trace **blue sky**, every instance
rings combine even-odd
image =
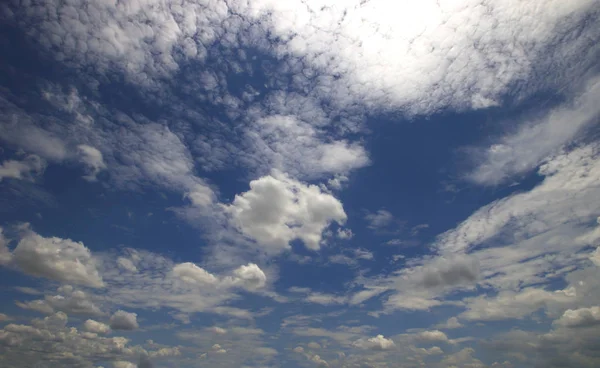
[[[600,107],[598,0],[407,1],[131,0],[14,1],[0,5],[0,367],[403,367],[464,368],[599,367],[600,321],[600,144],[597,136]]]

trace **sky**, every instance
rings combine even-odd
[[[600,2],[596,0],[64,0],[11,0],[0,3],[0,367],[165,368],[175,367],[518,368],[592,368],[600,366]]]

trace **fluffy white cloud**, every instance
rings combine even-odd
[[[591,327],[600,324],[600,307],[595,306],[588,308],[581,308],[573,310],[571,309],[566,310],[563,315],[557,320],[553,323],[559,326],[574,328],[581,327]]]
[[[180,278],[184,281],[192,283],[208,284],[209,285],[218,283],[218,279],[212,274],[192,263],[187,262],[180,264],[176,265],[173,269],[173,273],[175,276]]]
[[[138,367],[137,364],[127,361],[116,361],[112,363],[112,364],[114,368],[136,368]]]
[[[83,144],[78,146],[79,158],[83,164],[87,167],[88,173],[84,178],[89,181],[95,181],[98,173],[102,170],[106,168],[102,153],[94,147],[87,145]]]
[[[383,335],[378,335],[372,338],[364,339],[360,339],[354,342],[353,345],[359,348],[375,350],[387,350],[391,349],[395,347],[394,341],[390,339],[386,339]]]
[[[37,155],[30,155],[21,161],[13,160],[9,160],[5,161],[0,164],[0,182],[4,178],[10,178],[24,180],[32,180],[43,172],[46,166],[45,161]]]
[[[122,310],[118,310],[110,317],[109,324],[111,329],[116,330],[136,330],[139,326],[137,320],[137,314],[128,312]]]
[[[239,267],[233,271],[233,276],[228,276],[220,278],[214,275],[192,263],[188,262],[187,263],[177,264],[173,269],[173,275],[178,278],[188,283],[197,284],[204,286],[209,286],[232,287],[239,286],[249,290],[255,290],[265,286],[267,279],[266,275],[256,264],[250,263]]]
[[[238,268],[234,270],[234,283],[240,283],[246,288],[251,290],[260,288],[264,287],[266,282],[267,278],[264,272],[255,264],[251,263],[247,265],[243,265]]]
[[[39,277],[45,277],[50,279],[93,287],[100,287],[104,285],[101,277],[96,267],[96,262],[89,249],[80,242],[55,237],[45,238],[33,232],[28,230],[18,243],[13,253],[14,262],[24,273]]]
[[[109,332],[110,331],[110,327],[104,323],[89,319],[84,322],[83,327],[84,330],[90,332],[100,334],[104,334]]]
[[[434,330],[430,331],[423,331],[419,333],[416,337],[419,341],[428,343],[435,342],[448,342],[449,340],[447,336],[444,332],[437,330]]]
[[[436,328],[445,329],[453,329],[457,328],[464,327],[459,321],[457,317],[450,317],[445,323],[439,324],[435,326]]]
[[[250,190],[236,196],[231,205],[224,206],[226,211],[230,216],[232,224],[243,234],[253,239],[262,247],[268,251],[277,252],[290,248],[290,242],[297,239],[301,240],[308,249],[317,250],[321,247],[322,233],[333,221],[343,225],[346,218],[341,202],[331,195],[322,192],[320,188],[314,185],[307,185],[279,173],[265,176],[250,182]]]

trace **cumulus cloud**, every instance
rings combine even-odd
[[[83,178],[89,181],[95,181],[98,173],[102,170],[106,168],[106,164],[104,162],[102,153],[94,147],[87,145],[83,144],[78,146],[79,158],[83,164],[87,167],[88,172]]]
[[[387,350],[391,349],[395,347],[394,341],[390,339],[386,339],[383,335],[378,335],[372,338],[364,339],[360,339],[354,342],[353,345],[358,348],[374,350]]]
[[[233,271],[234,277],[234,283],[240,282],[245,288],[250,289],[256,289],[264,287],[267,279],[265,273],[255,264],[251,263],[247,265],[243,265]]]
[[[17,302],[17,305],[22,308],[33,310],[46,314],[51,314],[56,311],[60,311],[69,314],[84,315],[99,316],[104,314],[100,308],[96,305],[91,296],[80,290],[75,290],[69,284],[59,287],[57,295],[48,295],[42,300],[35,300],[27,302]]]
[[[250,182],[250,190],[236,196],[232,204],[225,206],[225,211],[230,215],[232,224],[242,233],[251,238],[268,251],[277,252],[290,248],[290,242],[297,239],[301,240],[308,249],[317,250],[321,247],[322,233],[333,221],[343,225],[346,218],[341,202],[331,195],[322,192],[320,188],[314,185],[307,185],[279,173],[275,173]]]
[[[100,336],[96,333],[87,331],[83,332],[69,326],[69,319],[66,314],[59,312],[42,319],[33,319],[30,324],[7,324],[0,331],[0,341],[2,345],[3,362],[9,366],[32,366],[48,358],[47,351],[55,352],[52,357],[52,364],[59,366],[95,366],[99,360],[108,362],[127,361],[136,360],[140,354],[153,354],[155,351],[149,351],[138,345],[130,345],[128,339],[118,336],[108,337]],[[23,354],[23,348],[27,348],[27,354]]]
[[[176,265],[173,269],[173,274],[178,277],[187,282],[193,283],[208,284],[214,284],[218,282],[217,278],[212,274],[190,262],[180,264]]]
[[[139,326],[137,320],[137,314],[128,312],[122,310],[118,310],[110,317],[109,324],[111,329],[116,330],[136,330]]]
[[[173,269],[173,275],[178,278],[188,283],[196,284],[204,286],[213,286],[230,287],[239,286],[249,290],[255,290],[265,286],[267,279],[266,275],[256,264],[250,263],[239,267],[233,271],[233,276],[227,276],[220,278],[214,275],[192,263],[186,262],[187,263],[177,264]]]
[[[30,155],[19,161],[15,160],[9,160],[5,161],[0,164],[0,181],[5,178],[10,178],[22,180],[32,180],[43,172],[46,166],[46,163],[43,159],[36,155]]]
[[[566,310],[560,318],[554,322],[555,325],[572,328],[585,327],[591,327],[600,324],[600,307],[595,306],[588,308],[581,308],[573,310],[571,309]]]
[[[448,342],[449,340],[447,336],[444,332],[437,330],[434,330],[430,331],[423,331],[419,333],[416,337],[419,341],[428,343],[437,342]]]
[[[50,279],[93,287],[100,287],[104,285],[101,277],[96,267],[96,262],[88,248],[82,243],[56,237],[46,238],[28,230],[18,243],[13,252],[14,263],[25,273],[39,277],[45,277]]]
[[[110,331],[110,327],[104,323],[89,319],[84,322],[83,327],[84,330],[90,332],[100,334],[105,334],[109,332]]]

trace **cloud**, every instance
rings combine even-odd
[[[88,174],[83,177],[89,181],[95,181],[98,173],[102,170],[106,168],[106,164],[104,162],[102,153],[97,149],[91,146],[85,144],[77,146],[79,153],[81,162],[87,167]]]
[[[297,239],[301,240],[308,249],[317,250],[321,247],[322,233],[333,221],[341,225],[345,222],[346,218],[341,202],[331,195],[322,192],[320,188],[314,185],[307,185],[276,172],[272,175],[265,176],[250,182],[250,190],[236,196],[232,204],[224,206],[225,210],[230,216],[231,222],[240,232],[256,241],[260,247],[270,252],[279,252],[290,248],[290,242]]]
[[[333,109],[353,108],[357,102],[368,107],[395,110],[402,109],[410,113],[428,113],[448,107],[456,109],[485,107],[499,103],[503,96],[517,86],[525,93],[539,89],[550,89],[581,77],[594,63],[595,50],[593,21],[584,22],[585,16],[594,17],[594,1],[580,0],[568,3],[515,2],[506,7],[492,2],[481,6],[479,2],[469,0],[459,4],[428,1],[418,4],[389,2],[378,0],[365,3],[340,3],[324,8],[319,3],[287,2],[214,2],[204,5],[184,0],[175,8],[159,3],[141,3],[132,9],[116,3],[96,4],[81,0],[74,4],[45,3],[38,13],[45,15],[42,21],[32,15],[28,7],[10,9],[9,19],[30,29],[30,35],[45,51],[60,50],[56,57],[64,63],[77,69],[91,68],[104,75],[120,71],[128,80],[148,88],[156,88],[157,80],[174,75],[183,63],[205,60],[212,51],[211,46],[218,40],[225,50],[253,47],[280,59],[290,59],[283,69],[289,73],[289,82],[298,91],[309,90],[320,99],[332,101]],[[222,87],[217,73],[206,72],[198,78],[210,91]],[[518,82],[549,70],[562,70],[563,74],[556,73],[531,86]],[[236,62],[241,70],[245,60],[237,59],[224,64]],[[237,103],[221,97],[223,106]],[[581,24],[575,32],[572,23]],[[551,51],[555,58],[546,57]]]
[[[428,263],[423,272],[421,282],[424,287],[429,288],[433,288],[443,286],[448,286],[473,283],[479,278],[479,269],[476,260],[465,257],[459,257],[454,259],[449,259],[441,258],[433,262]]]
[[[109,323],[111,330],[136,330],[139,326],[137,320],[137,314],[128,312],[121,310],[117,310],[110,318]]]
[[[329,140],[324,132],[319,131],[316,127],[293,116],[279,116],[261,117],[247,134],[253,142],[252,146],[255,147],[257,160],[268,162],[267,169],[277,169],[297,177],[313,178],[331,174],[344,175],[351,171],[365,166],[370,163],[367,153],[360,144],[341,140]]]
[[[560,318],[553,323],[556,325],[570,328],[587,327],[591,327],[600,324],[600,307],[596,306],[595,307],[585,308],[581,308],[573,310],[571,309],[566,310]]]
[[[245,288],[250,289],[256,289],[264,287],[267,279],[263,271],[255,264],[251,263],[247,265],[243,265],[233,271],[234,277],[234,283],[240,282]]]
[[[444,332],[437,330],[433,330],[431,331],[424,331],[419,333],[416,337],[417,340],[423,342],[427,343],[438,342],[448,342],[449,340],[447,336]]]
[[[178,277],[187,282],[194,283],[206,284],[210,285],[212,284],[216,284],[218,281],[216,277],[205,270],[201,268],[190,262],[180,264],[176,265],[173,269],[173,274]]]
[[[564,103],[553,109],[544,116],[520,123],[517,131],[504,137],[498,142],[488,148],[472,151],[472,157],[481,157],[482,161],[478,163],[473,172],[469,174],[469,179],[479,184],[488,185],[495,185],[510,179],[516,175],[524,174],[538,166],[549,155],[555,152],[571,141],[588,126],[594,123],[600,115],[600,106],[596,103],[600,98],[600,78],[594,78],[587,82],[584,91],[571,102]]]
[[[110,327],[103,323],[89,319],[84,322],[83,327],[84,330],[90,332],[100,334],[105,334],[109,332],[110,331]]]
[[[101,277],[96,267],[96,262],[90,251],[83,243],[57,237],[45,238],[33,232],[28,230],[18,243],[13,252],[14,263],[24,272],[32,276],[43,277],[59,281],[83,285],[98,288],[104,285]]]
[[[125,270],[132,272],[137,272],[138,270],[137,268],[131,259],[123,257],[119,257],[117,260],[118,266],[124,270]]]
[[[203,286],[228,287],[240,286],[249,290],[256,290],[264,287],[267,280],[265,273],[255,264],[251,263],[239,267],[233,271],[233,276],[228,276],[220,278],[212,274],[192,263],[186,262],[187,263],[177,264],[173,269],[173,275],[178,278],[186,282],[196,284]]]
[[[317,292],[313,292],[308,295],[305,299],[307,302],[319,304],[324,305],[330,305],[343,304],[347,302],[346,298],[342,296],[338,296],[322,293]]]
[[[153,354],[153,351],[149,351],[138,345],[129,345],[128,339],[118,336],[104,337],[92,332],[83,332],[70,326],[68,316],[62,312],[58,312],[43,319],[33,319],[30,324],[7,324],[0,331],[0,341],[2,345],[3,363],[9,366],[33,366],[49,357],[47,351],[52,351],[52,364],[58,366],[96,366],[99,361],[128,361],[135,360],[140,354]],[[27,354],[23,354],[23,349],[27,349]]]
[[[354,342],[353,345],[358,348],[374,350],[387,350],[391,349],[395,347],[395,343],[391,339],[387,339],[382,335],[378,335],[372,338],[364,339],[360,339]]]
[[[43,159],[36,155],[29,155],[20,161],[14,160],[7,160],[0,164],[0,181],[5,178],[10,178],[22,180],[27,180],[31,181],[42,173],[46,167],[46,163]]]
[[[600,174],[600,162],[597,158],[597,146],[592,144],[580,147],[548,157],[537,172],[545,178],[541,183],[528,192],[514,194],[482,207],[457,227],[441,235],[437,242],[437,246],[444,251],[453,252],[466,249],[485,242],[504,232],[513,231],[514,236],[529,237],[559,226],[600,212],[600,208],[593,206],[588,209],[587,205],[596,194],[596,189],[593,183]],[[571,216],[562,216],[569,212]]]
[[[533,288],[528,288],[518,292],[506,291],[502,291],[494,297],[490,298],[483,296],[467,299],[467,310],[458,317],[465,320],[487,321],[523,318],[542,308],[546,307],[548,304],[561,303],[566,304],[575,300],[572,290],[549,291]]]
[[[443,329],[452,329],[464,327],[458,320],[458,318],[454,317],[450,317],[445,323],[439,324],[435,326],[436,328]]]
[[[33,310],[46,314],[52,314],[56,311],[60,311],[69,314],[83,315],[100,316],[104,314],[100,308],[96,305],[91,296],[80,290],[75,290],[69,285],[59,286],[57,295],[48,295],[42,300],[35,300],[27,302],[17,302],[17,305],[22,308]]]
[[[2,226],[1,228],[0,226],[0,265],[6,265],[10,263],[12,259],[12,254],[9,248],[8,247],[8,241],[4,235]]]
[[[364,217],[368,223],[368,227],[375,230],[384,228],[390,225],[394,219],[394,216],[388,211],[383,209],[379,209],[376,213],[369,213]]]

